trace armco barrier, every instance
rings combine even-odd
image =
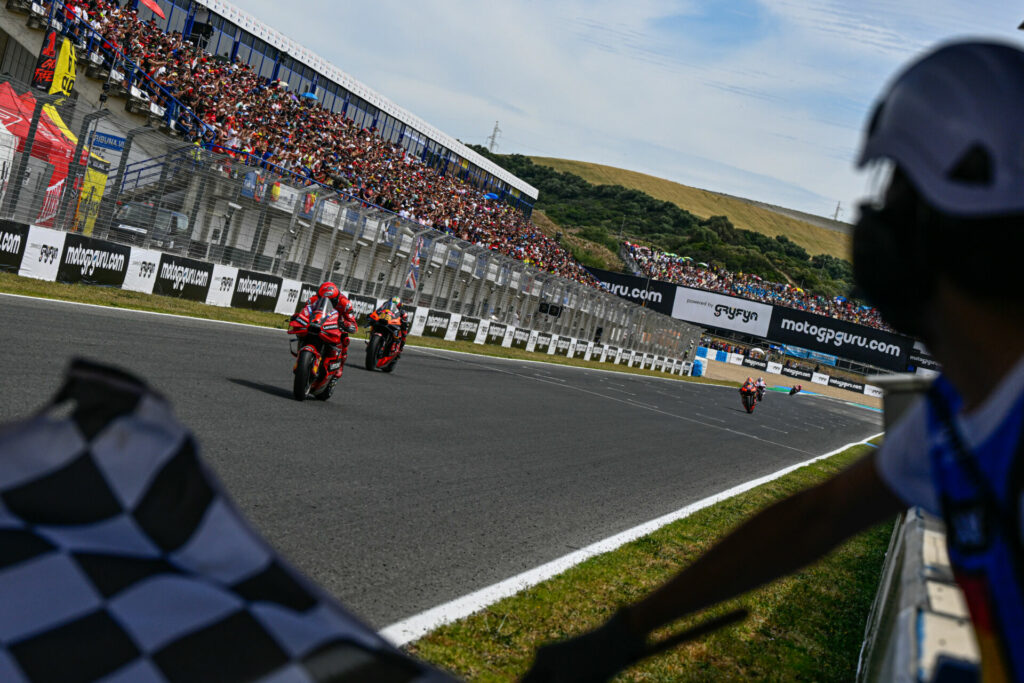
[[[950,683],[978,679],[979,653],[964,599],[954,579],[946,549],[945,535],[941,522],[914,507],[902,516],[894,530],[876,599],[869,616],[856,679],[864,683],[876,681]]]
[[[862,683],[878,681],[904,683],[956,683],[979,680],[979,652],[964,598],[955,581],[946,549],[943,522],[913,507],[898,519],[892,535],[875,600],[868,618],[856,678]],[[884,390],[884,421],[887,430],[899,420],[928,387],[930,381],[915,374],[873,378]]]
[[[32,225],[7,224],[0,224],[0,241],[3,270],[34,279],[115,287],[131,291],[181,298],[217,306],[241,308],[291,315],[316,291],[317,285],[274,275],[128,245]],[[541,353],[614,362],[615,354],[602,353],[595,359],[593,350],[606,348],[592,342],[472,317],[418,306],[413,313],[411,334],[451,340],[466,340]],[[365,324],[365,316],[385,300],[350,294],[359,324]],[[660,369],[667,373],[682,374],[687,365],[680,359],[673,359],[673,365],[663,363]],[[651,367],[655,355],[638,353],[628,356],[638,368],[646,357],[645,367]]]

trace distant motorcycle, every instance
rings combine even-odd
[[[329,367],[323,360],[332,355],[328,345],[335,346],[341,343],[342,335],[339,326],[339,314],[328,298],[322,298],[314,304],[308,318],[304,314],[299,314],[290,324],[288,333],[294,335],[295,349],[290,349],[296,360],[294,367],[293,395],[296,400],[303,401],[310,397],[325,401],[332,395],[334,386],[330,381],[337,367]]]
[[[385,308],[374,312],[368,316],[370,328],[369,338],[366,348],[365,366],[367,370],[380,370],[384,372],[392,372],[400,357],[402,350],[402,321],[400,316],[390,309]]]
[[[744,388],[746,387],[740,389],[741,398],[742,404],[747,413],[752,413],[757,402],[757,393],[755,389],[751,388]]]
[[[757,387],[756,394],[757,401],[760,402],[764,400],[765,387]]]

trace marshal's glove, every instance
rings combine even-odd
[[[533,665],[524,677],[521,683],[584,683],[606,681],[643,657],[646,652],[646,637],[636,633],[626,624],[625,613],[620,610],[607,622],[597,629],[573,638],[539,648]]]

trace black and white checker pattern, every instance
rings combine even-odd
[[[0,430],[0,681],[196,682],[201,681],[436,681],[452,679],[401,654],[294,571],[248,526],[200,460],[193,436],[175,419],[167,403],[131,377],[76,360],[56,408]],[[71,416],[60,416],[61,407],[73,409]]]

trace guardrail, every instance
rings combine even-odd
[[[905,683],[955,683],[978,680],[980,657],[965,600],[956,583],[946,549],[945,529],[941,521],[917,508],[911,508],[898,519],[892,535],[878,590],[868,620],[858,666],[857,680],[863,683],[878,681]],[[927,390],[931,380],[913,374],[867,378],[884,389],[884,427],[889,430],[913,403]]]
[[[946,550],[945,532],[941,521],[913,507],[902,516],[893,533],[878,593],[869,618],[858,668],[857,680],[862,682],[877,681],[947,683],[977,680],[980,657],[965,600],[955,581]]]

